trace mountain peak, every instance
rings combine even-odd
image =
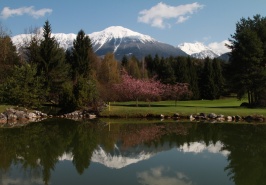
[[[143,43],[148,42],[155,42],[156,40],[151,37],[147,35],[142,35],[144,34],[139,33],[123,27],[121,26],[112,26],[98,32],[94,32],[90,34],[89,35],[93,44],[94,45],[98,46],[98,48],[97,50],[101,48],[105,43],[114,39],[118,41],[117,43],[121,43],[121,41],[125,38],[129,38],[133,40],[139,41]]]
[[[211,50],[211,49],[203,44],[204,43],[198,42],[194,42],[196,43],[183,43],[177,46],[179,47],[179,48],[185,52],[190,55],[202,52],[203,51]]]

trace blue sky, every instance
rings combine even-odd
[[[23,33],[31,27],[42,27],[47,19],[51,24],[53,33],[77,33],[81,29],[88,33],[102,30],[110,26],[122,26],[137,32],[149,35],[159,41],[176,46],[181,43],[186,42],[200,42],[207,44],[227,40],[234,33],[236,23],[242,17],[246,18],[258,14],[266,17],[266,0],[199,0],[195,1],[191,0],[78,0],[76,1],[66,0],[0,0],[0,21],[3,26],[8,28],[12,32],[12,36]]]

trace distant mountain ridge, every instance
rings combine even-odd
[[[124,55],[128,56],[133,55],[139,59],[143,59],[147,55],[155,56],[157,54],[162,57],[177,56],[187,56],[189,55],[196,58],[207,58],[205,57],[214,58],[220,56],[220,54],[216,53],[209,48],[205,46],[201,43],[186,43],[182,44],[177,47],[164,43],[157,41],[153,38],[147,35],[142,34],[120,26],[112,26],[98,32],[94,32],[88,35],[91,40],[92,45],[94,50],[98,56],[103,56],[109,52],[114,53],[116,58],[120,61]],[[68,34],[62,33],[53,33],[52,35],[58,42],[60,46],[66,50],[73,47],[73,42],[77,35],[72,33]],[[30,40],[31,34],[23,34],[12,37],[12,41],[18,48],[22,46],[25,40]],[[42,29],[40,29],[39,32],[40,38],[42,35]]]
[[[208,57],[212,59],[220,56],[220,54],[215,52],[210,48],[206,46],[202,43],[198,42],[194,43],[185,43],[178,45],[178,48],[185,52],[191,56],[195,58],[203,59]]]

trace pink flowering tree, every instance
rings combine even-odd
[[[156,97],[160,96],[163,92],[162,84],[160,82],[153,79],[136,79],[126,73],[122,75],[122,80],[120,84],[116,84],[114,87],[117,93],[119,93],[123,101],[124,100],[136,100],[136,104],[138,107],[138,101],[140,100],[153,99],[151,98]]]
[[[175,100],[175,107],[177,103],[177,100],[183,97],[189,97],[193,94],[192,93],[189,89],[189,84],[187,83],[178,83],[174,84],[164,84],[164,90],[163,97],[166,99],[171,100]]]
[[[151,79],[136,79],[126,73],[122,74],[122,79],[121,83],[117,84],[114,86],[115,92],[117,92],[120,96],[122,101],[126,100],[127,101],[135,100],[136,102],[137,107],[138,105],[138,101],[141,100],[152,100],[156,98],[157,97],[163,97],[164,99],[173,100],[173,98],[176,102],[181,96],[190,94],[189,87],[189,85],[184,83],[178,83],[173,85],[167,84],[163,84],[159,81],[156,81],[155,78]]]

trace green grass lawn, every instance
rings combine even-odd
[[[135,102],[112,102],[110,108],[105,109],[101,114],[101,116],[120,117],[144,117],[148,114],[152,114],[157,115],[162,114],[166,116],[171,116],[175,113],[179,113],[181,115],[185,116],[193,114],[202,113],[211,113],[222,114],[226,116],[231,116],[238,115],[242,116],[253,115],[262,115],[266,116],[266,108],[248,108],[240,107],[240,104],[246,101],[240,101],[234,98],[226,98],[228,99],[212,100],[207,100],[185,101],[177,101],[175,106],[175,101],[169,101],[151,102],[150,107],[148,102],[139,102],[137,107]]]
[[[0,113],[4,112],[7,108],[14,107],[10,105],[0,105]]]

